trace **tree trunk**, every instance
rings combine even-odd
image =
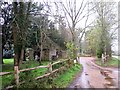
[[[22,47],[21,52],[20,58],[19,65],[22,64],[24,57],[24,49]]]
[[[75,60],[77,58],[77,54],[76,45],[76,41],[75,32],[72,37],[72,41],[74,45],[73,54]]]
[[[2,64],[4,64],[3,58],[2,60]]]
[[[15,23],[15,21],[12,26],[13,28],[13,39],[14,43],[13,41],[14,45],[14,53],[15,51],[14,60],[14,77],[16,85],[18,86],[19,80],[18,74],[19,64],[19,55],[18,51],[17,38],[17,31],[18,29]],[[13,4],[14,8],[14,12],[16,15],[17,9],[17,3],[14,2]]]
[[[112,53],[111,46],[110,44],[108,48],[108,53],[109,57],[112,57]]]
[[[40,53],[40,59],[39,63],[41,63],[42,57],[43,52],[42,54],[43,49],[43,45],[42,47],[43,41],[43,36],[41,31],[41,40]]]
[[[23,61],[26,61],[26,54],[25,56],[26,52],[24,49],[24,56]]]
[[[14,56],[14,72],[15,72],[14,74],[15,78],[14,76],[17,85],[18,87],[19,81],[19,67],[20,63],[22,63],[24,56],[24,51],[25,41],[24,39],[26,38],[26,34],[25,34],[28,27],[28,19],[29,11],[31,3],[30,1],[28,4],[27,14],[24,13],[24,9],[25,5],[24,7],[24,2],[19,2],[15,1],[17,2],[13,2],[13,11],[15,15],[15,19],[13,23],[12,24],[13,34],[14,48],[15,55]],[[20,31],[22,32],[17,32]]]
[[[41,43],[40,55],[40,61],[39,62],[41,63],[43,51],[42,53],[43,50],[43,47]]]

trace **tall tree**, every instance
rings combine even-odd
[[[91,7],[90,9],[89,4],[89,3],[84,1],[84,0],[81,1],[83,2],[79,2],[79,7],[77,3],[78,3],[77,0],[72,0],[74,1],[68,0],[66,0],[65,4],[64,2],[60,2],[60,5],[58,6],[62,6],[65,16],[67,23],[68,26],[72,35],[72,43],[74,44],[75,48],[77,48],[77,44],[76,46],[77,43],[75,43],[79,40],[77,40],[78,38],[76,34],[76,27],[79,22],[80,24],[80,21],[84,19],[86,16],[85,28],[90,25],[87,25],[88,17],[89,15],[94,14],[89,12],[95,7]],[[80,39],[79,41],[81,41],[81,39],[82,38],[84,34],[86,29],[81,29],[83,30],[79,32],[83,33],[79,39]],[[77,53],[76,49],[74,49],[73,48],[73,53],[76,58]],[[87,5],[88,7],[87,13],[84,13],[84,10],[85,12]]]
[[[15,58],[15,63],[14,61],[15,66],[19,66],[19,65],[23,60],[25,46],[26,36],[27,33],[26,33],[28,29],[28,22],[31,4],[31,2],[26,2],[28,3],[22,2],[13,2],[13,6],[14,20],[12,25],[13,33],[14,46]]]
[[[28,29],[28,23],[29,17],[28,19],[30,12],[31,2],[25,2],[27,3],[23,2],[12,2],[13,8],[14,17],[12,25],[13,38],[14,44],[14,55],[15,53],[14,58],[14,69],[15,73],[14,75],[16,84],[18,85],[19,83],[19,75],[18,77],[19,72],[18,71],[20,63],[22,63],[24,56],[25,47],[26,35],[28,33],[26,33]]]
[[[117,30],[117,27],[115,25],[117,24],[118,20],[116,20],[116,16],[117,14],[115,12],[116,8],[117,8],[114,2],[106,2],[103,0],[99,1],[101,2],[96,2],[94,3],[96,7],[95,9],[97,13],[97,26],[100,28],[101,32],[100,36],[101,40],[100,39],[101,43],[100,41],[99,46],[103,47],[101,48],[105,55],[106,54],[110,56],[111,56],[111,43],[113,36],[112,34],[114,33],[111,34],[113,28],[115,33],[115,30]],[[114,7],[115,9],[112,8]]]

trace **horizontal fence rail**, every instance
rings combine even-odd
[[[48,68],[48,66],[37,66],[37,67],[25,69],[19,70],[21,72],[29,71],[41,68]]]
[[[0,76],[9,75],[9,74],[13,74],[13,72],[0,72]]]
[[[63,60],[56,62],[53,63],[52,66],[56,64],[64,62],[70,60],[68,59],[64,60]]]
[[[24,69],[18,71],[21,72],[29,71],[41,68],[48,68],[48,66],[36,66],[38,67]],[[0,72],[0,76],[9,75],[10,74],[14,74],[14,72]]]
[[[49,76],[49,75],[58,71],[61,69],[66,68],[63,66],[59,68],[54,70],[50,73],[45,74],[41,76],[35,78],[36,80],[41,78]]]
[[[39,66],[31,68],[24,69],[20,70],[17,70],[17,72],[0,72],[0,76],[8,75],[13,74],[17,75],[16,82],[17,80],[16,85],[21,85],[19,84],[25,83],[25,81],[19,82],[19,74],[20,72],[24,72],[33,70],[41,68],[48,68],[48,73],[41,76],[36,77],[35,80],[36,80],[46,77],[50,76],[51,74],[56,72],[64,68],[65,68],[65,66],[61,66],[60,68],[53,70],[52,71],[52,67],[56,64],[57,64],[68,61],[69,60],[71,59],[66,59],[64,60],[60,60],[53,63],[49,63],[48,65],[44,66]],[[7,87],[5,88],[7,89],[12,87],[14,86],[9,86]]]

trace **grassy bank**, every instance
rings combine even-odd
[[[54,81],[53,84],[54,85],[58,88],[66,88],[71,82],[74,78],[77,73],[79,73],[82,67],[80,64],[75,64],[77,65],[73,66],[67,70],[67,71],[63,73],[53,80]]]
[[[54,75],[52,75],[48,77],[43,78],[39,80],[34,80],[28,83],[23,84],[19,87],[22,88],[28,88],[26,87],[33,88],[67,88],[70,83],[72,82],[76,75],[76,74],[80,73],[80,71],[82,67],[80,64],[75,64],[77,65],[74,65],[68,69],[66,67],[65,69],[53,74]]]
[[[101,59],[96,59],[95,63],[98,65],[106,67],[120,67],[120,60],[119,60],[116,58],[112,57],[112,59],[108,60],[104,65],[101,61]]]

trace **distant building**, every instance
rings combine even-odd
[[[67,51],[65,51],[58,45],[54,42],[48,37],[47,37],[45,41],[43,43],[42,57],[42,60],[53,60],[54,58],[54,60],[58,58],[66,58],[67,57],[66,52]],[[35,55],[37,54],[39,58],[40,56],[40,50],[38,46],[34,46],[32,50],[30,48],[30,53],[29,51],[30,54],[29,55],[31,59],[35,59]]]

